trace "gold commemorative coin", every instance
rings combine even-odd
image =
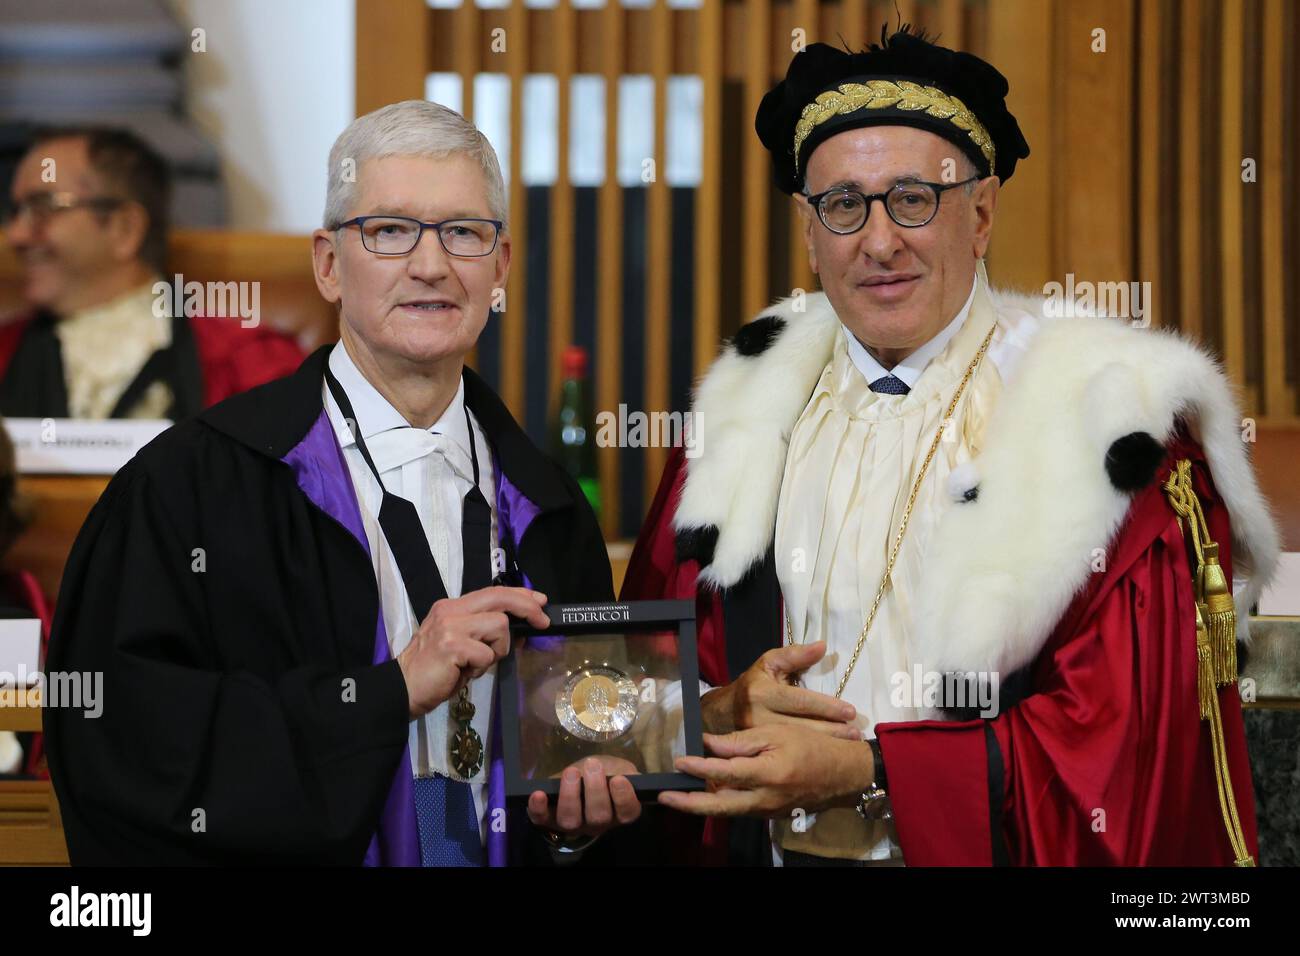
[[[555,707],[557,716],[564,729],[578,738],[594,742],[611,740],[621,736],[629,730],[635,721],[639,697],[637,686],[627,675],[615,668],[603,665],[585,665],[571,672],[557,694]]]

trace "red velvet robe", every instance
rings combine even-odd
[[[1093,574],[1031,664],[1029,695],[990,720],[881,723],[877,727],[899,839],[907,865],[1232,865],[1233,859],[1216,790],[1209,725],[1198,717],[1193,577],[1179,528],[1162,488],[1174,461],[1192,458],[1195,484],[1226,573],[1232,575],[1228,513],[1214,489],[1201,448],[1182,438],[1173,440],[1153,482],[1134,496],[1128,515],[1108,548],[1105,572]],[[628,567],[621,599],[694,598],[697,604],[701,677],[716,686],[730,681],[722,602],[717,591],[697,585],[698,563],[676,561],[672,517],[686,473],[680,448],[670,461]],[[1254,801],[1238,692],[1230,686],[1218,691],[1231,776],[1243,831],[1253,856],[1259,858]],[[725,862],[725,821],[710,820],[705,830],[705,861]]]

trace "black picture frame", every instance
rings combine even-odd
[[[516,651],[520,639],[535,636],[579,639],[584,635],[605,635],[620,631],[673,631],[677,635],[686,754],[703,756],[703,750],[694,601],[683,600],[656,600],[585,604],[547,604],[543,609],[552,623],[547,629],[537,629],[519,621],[512,624],[512,651],[498,663],[498,673],[505,794],[508,802],[520,802],[539,790],[553,797],[558,796],[560,784],[559,778],[531,779],[521,773],[519,693]],[[705,789],[705,780],[686,774],[675,772],[629,775],[641,802],[651,802],[663,791],[696,791]]]

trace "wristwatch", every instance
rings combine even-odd
[[[888,796],[885,788],[887,780],[884,770],[884,765],[879,744],[877,738],[870,738],[867,742],[871,749],[873,757],[873,781],[861,794],[856,805],[857,812],[864,821],[871,821],[877,819],[889,819],[892,815],[888,805]]]
[[[553,861],[557,864],[562,865],[576,862],[589,847],[597,841],[598,836],[578,836],[570,838],[549,829],[543,829],[542,832]]]

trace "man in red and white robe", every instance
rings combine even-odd
[[[1193,344],[1120,318],[1057,316],[1075,305],[992,288],[983,265],[1000,187],[1028,150],[1003,102],[1007,84],[991,66],[904,32],[860,55],[814,45],[796,56],[784,83],[766,97],[757,122],[780,186],[798,197],[811,262],[825,292],[795,293],[745,324],[698,385],[694,405],[700,441],[671,459],[627,571],[623,599],[690,598],[697,602],[707,756],[680,758],[677,768],[707,778],[709,791],[663,795],[666,806],[711,817],[702,844],[705,860],[793,865],[1250,865],[1258,855],[1253,796],[1235,676],[1235,640],[1277,560],[1278,540],[1239,435],[1241,416],[1222,370]]]

